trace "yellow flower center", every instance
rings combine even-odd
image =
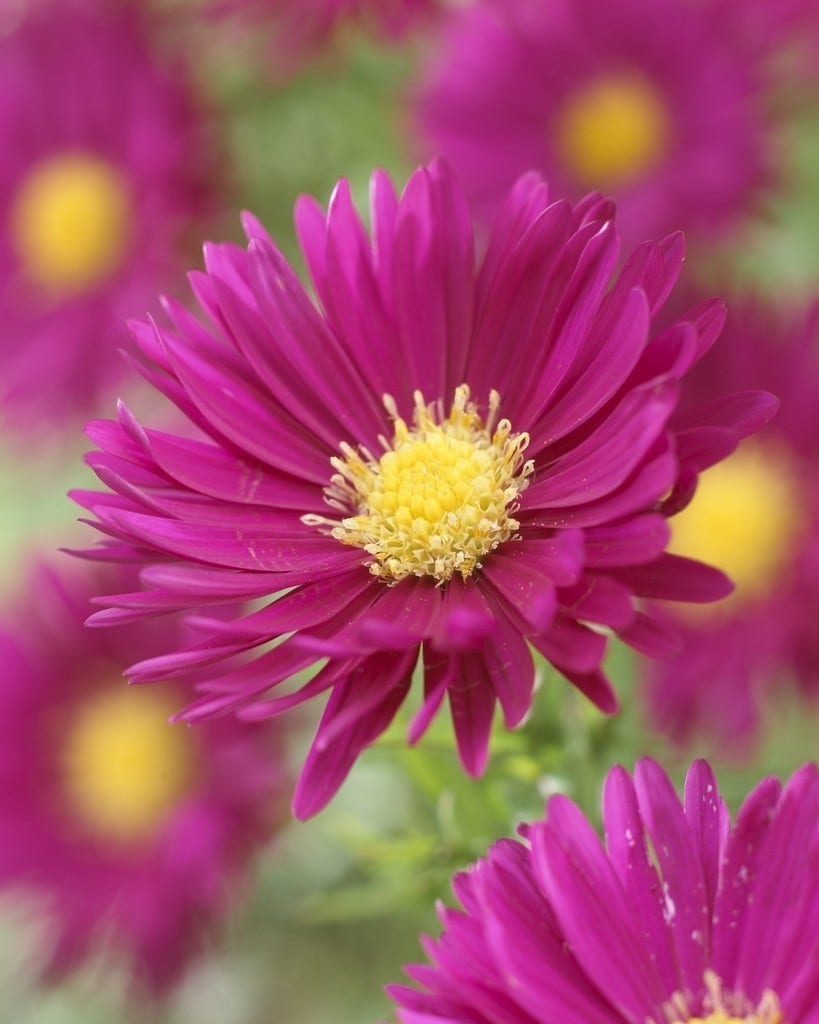
[[[128,186],[121,172],[108,162],[93,155],[80,152],[63,152],[42,161],[33,168],[18,190],[13,200],[11,212],[11,229],[19,259],[27,276],[45,291],[60,294],[84,291],[113,274],[122,264],[133,231],[133,211]]]
[[[514,535],[520,524],[513,516],[518,496],[526,486],[534,466],[522,458],[530,439],[527,434],[513,434],[508,419],[494,423],[501,399],[496,391],[490,394],[488,415],[484,423],[470,397],[466,384],[457,387],[449,414],[444,418],[442,403],[427,405],[420,391],[414,394],[415,406],[412,427],[399,417],[393,399],[386,395],[383,401],[394,422],[394,440],[380,439],[386,451],[378,460],[367,449],[355,450],[346,444],[341,446],[343,456],[331,460],[337,472],[326,495],[330,504],[341,511],[354,509],[356,514],[337,522],[313,516],[304,517],[307,524],[328,527],[333,537],[343,543],[359,547],[373,556],[370,572],[388,581],[398,581],[410,575],[432,577],[443,583],[458,573],[465,580],[480,566],[484,557]]]
[[[741,995],[724,990],[721,981],[711,969],[705,971],[704,980],[707,992],[704,1001],[704,1016],[691,1016],[688,1010],[686,997],[681,993],[677,993],[671,1000],[666,1009],[666,1017],[669,1024],[782,1024],[784,1019],[778,996],[771,990],[766,988],[759,1003],[756,1007]]]
[[[655,167],[667,151],[672,127],[669,112],[657,89],[644,77],[630,73],[620,73],[595,79],[569,97],[558,115],[555,130],[555,142],[558,155],[577,180],[585,186],[598,188],[629,183]]]
[[[80,707],[68,729],[63,748],[64,787],[70,807],[85,826],[105,840],[133,842],[152,836],[171,810],[190,789],[194,774],[196,750],[190,732],[185,727],[168,724],[167,718],[175,709],[174,704],[163,692],[117,683],[94,694]]]
[[[694,500],[683,512],[671,519],[672,536],[669,551],[713,564],[724,570],[734,580],[737,590],[726,601],[731,602],[761,596],[771,588],[781,571],[793,556],[793,550],[800,523],[798,487],[786,453],[770,443],[746,441],[731,457],[703,473]]]
[[[704,1017],[695,1017],[689,1018],[687,1024],[774,1024],[775,1021],[781,1020],[781,1014],[779,1018],[764,1016],[754,1013],[747,1016],[734,1016],[721,1009],[713,1012]]]

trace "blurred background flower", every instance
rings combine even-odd
[[[819,539],[819,497],[813,468],[819,439],[819,308],[772,308],[757,300],[739,298],[733,303],[723,338],[687,381],[686,403],[707,400],[724,387],[731,391],[764,381],[780,397],[781,405],[774,422],[757,438],[741,445],[736,453],[702,477],[696,498],[672,523],[671,550],[707,560],[717,558],[738,586],[733,596],[690,615],[681,609],[675,614],[684,639],[678,656],[645,668],[651,717],[656,726],[680,743],[689,743],[695,734],[707,735],[723,749],[741,750],[756,738],[765,709],[770,705],[771,689],[789,680],[811,699],[819,695]]]
[[[782,53],[784,31],[772,32],[770,21],[729,0],[613,0],[603,6],[593,0],[506,0],[480,0],[453,17],[418,89],[416,121],[425,146],[452,157],[479,209],[490,219],[501,204],[506,189],[522,171],[536,167],[559,194],[576,199],[594,187],[617,198],[629,243],[635,243],[682,228],[692,241],[738,230],[747,215],[760,212],[767,188],[784,172],[776,110],[789,69]],[[805,27],[797,21],[786,25],[797,39]]]
[[[199,239],[205,227],[203,217],[214,204],[218,155],[201,102],[193,93],[184,54],[167,51],[155,37],[144,4],[37,0],[25,13],[16,29],[0,40],[0,132],[5,146],[0,166],[0,310],[4,326],[0,344],[2,396],[8,429],[78,428],[103,394],[111,394],[125,366],[120,350],[127,340],[125,317],[155,307],[157,291],[178,278],[186,240]]]
[[[248,726],[228,717],[197,730],[167,724],[174,702],[165,690],[124,686],[121,670],[136,649],[142,652],[178,625],[101,630],[81,629],[91,594],[101,586],[122,586],[122,572],[69,562],[60,574],[42,564],[33,567],[28,585],[2,623],[0,647],[0,889],[27,898],[45,917],[43,949],[34,954],[45,977],[54,980],[91,957],[107,968],[123,960],[142,995],[160,995],[179,979],[191,959],[212,944],[242,882],[246,890],[253,855],[285,817],[289,787],[282,731],[265,724]]]

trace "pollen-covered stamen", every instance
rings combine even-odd
[[[495,422],[501,398],[496,391],[490,393],[488,414],[484,423],[471,399],[467,384],[456,388],[451,410],[445,418],[441,401],[427,405],[420,391],[414,393],[415,408],[411,427],[398,414],[394,400],[386,395],[383,402],[395,424],[393,440],[380,439],[386,451],[378,460],[368,450],[342,445],[343,456],[331,460],[336,472],[326,493],[328,504],[342,512],[355,512],[339,522],[305,516],[305,523],[329,528],[333,537],[343,543],[359,547],[374,557],[369,571],[388,581],[397,581],[411,575],[432,577],[443,583],[458,573],[465,580],[482,564],[483,557],[514,536],[520,525],[514,517],[518,499],[533,471],[533,464],[522,459],[530,437],[525,433],[513,434],[508,419]]]
[[[784,1017],[778,997],[772,990],[765,990],[758,1004],[754,1005],[746,998],[740,994],[725,990],[718,976],[713,971],[707,970],[704,976],[706,991],[698,1015],[693,1014],[689,1008],[689,1000],[681,993],[676,994],[666,1007],[666,1019],[669,1024],[782,1024]]]

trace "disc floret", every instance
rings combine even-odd
[[[328,526],[333,537],[343,543],[359,547],[374,557],[369,571],[390,583],[409,576],[432,577],[442,584],[458,573],[465,581],[498,546],[514,537],[520,524],[514,517],[518,499],[533,471],[533,463],[522,458],[530,440],[527,433],[513,433],[509,420],[496,420],[501,398],[495,390],[490,393],[486,421],[482,419],[465,383],[456,388],[450,412],[445,417],[441,400],[428,405],[420,391],[415,391],[412,425],[399,416],[394,398],[385,395],[384,404],[394,424],[393,439],[379,438],[385,450],[379,459],[364,447],[357,450],[343,443],[341,455],[330,460],[336,472],[327,491],[328,504],[341,511],[355,510],[339,522],[305,516],[311,524]]]
[[[710,969],[705,971],[704,980],[706,993],[700,1013],[691,1013],[687,998],[681,993],[677,993],[670,1002],[666,1010],[667,1024],[782,1024],[784,1019],[779,998],[772,990],[766,988],[758,1005],[754,1005],[740,994],[726,990],[718,976]]]

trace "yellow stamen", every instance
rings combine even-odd
[[[763,1019],[768,1024],[774,1024],[771,1018],[763,1018],[755,1014],[740,1017],[731,1015],[723,1010],[717,1010],[704,1017],[695,1017],[689,1018],[687,1024],[762,1024]],[[781,1020],[781,1016],[774,1019]]]
[[[150,837],[191,788],[196,760],[196,749],[190,731],[183,726],[168,724],[167,718],[175,709],[174,702],[163,693],[152,689],[131,687],[118,681],[95,693],[80,706],[68,729],[63,748],[64,789],[71,809],[83,825],[104,839],[131,842]]]
[[[132,201],[126,181],[121,172],[108,161],[84,152],[63,152],[43,160],[32,169],[11,201],[11,228],[16,250],[26,277],[47,292],[61,294],[84,291],[112,275],[122,264],[133,230]]]
[[[723,990],[720,978],[710,969],[705,971],[704,982],[706,991],[703,1001],[703,1016],[693,1016],[688,1009],[688,999],[682,993],[678,993],[670,1000],[665,1009],[667,1024],[782,1024],[784,1018],[777,994],[770,990],[765,990],[759,1003],[756,1007],[740,994]]]
[[[359,451],[342,444],[342,456],[331,460],[336,471],[326,495],[330,505],[342,512],[355,511],[340,522],[313,516],[303,517],[307,524],[327,528],[338,541],[361,548],[373,556],[370,572],[390,582],[413,575],[445,582],[458,573],[465,580],[481,565],[483,557],[514,536],[520,524],[513,516],[517,498],[526,486],[534,467],[521,456],[529,442],[528,434],[513,434],[508,420],[494,421],[501,401],[496,391],[490,394],[488,415],[485,423],[470,400],[470,390],[466,384],[457,387],[449,415],[444,419],[441,402],[427,406],[420,391],[414,394],[415,406],[412,427],[399,417],[392,397],[385,396],[384,403],[394,422],[394,440],[381,439],[385,452],[378,460],[366,448]]]
[[[792,556],[801,521],[798,486],[790,467],[787,453],[772,445],[747,440],[734,454],[702,475],[694,500],[684,511],[670,520],[672,531],[670,551],[716,565],[727,573],[736,584],[736,592],[718,606],[725,607],[737,601],[761,596],[770,590]]]
[[[555,127],[555,143],[558,154],[565,165],[582,186],[600,188],[625,184],[637,179],[657,165],[668,149],[672,128],[669,112],[657,89],[646,79],[634,73],[619,73],[594,79],[568,98],[558,115]]]

